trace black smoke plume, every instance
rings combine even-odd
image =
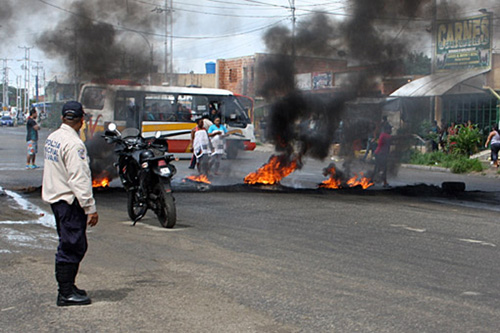
[[[147,73],[151,70],[151,64],[149,44],[147,33],[155,31],[155,27],[160,26],[158,15],[151,14],[151,8],[139,2],[116,0],[80,0],[72,3],[66,18],[59,22],[54,29],[42,32],[37,39],[37,46],[49,56],[63,60],[67,71],[81,79],[96,79],[127,78],[136,79],[145,78]]]
[[[368,120],[349,119],[350,114],[346,113],[346,103],[358,97],[372,96],[380,79],[398,71],[402,60],[408,52],[411,39],[404,34],[405,26],[412,18],[428,10],[429,0],[414,1],[410,0],[357,0],[351,2],[352,6],[347,19],[341,20],[323,13],[317,13],[298,23],[294,37],[289,28],[282,26],[270,29],[264,37],[267,49],[272,55],[260,64],[259,71],[267,80],[262,86],[260,94],[273,103],[267,122],[267,139],[274,143],[277,150],[290,154],[295,153],[321,159],[326,157],[339,129],[340,119],[344,123],[342,137],[347,148],[342,151],[348,151],[353,142],[345,142],[359,138],[359,131],[368,131]],[[348,61],[351,66],[356,66],[363,69],[349,76],[349,82],[340,88],[336,85],[336,92],[329,94],[317,94],[297,90],[293,74],[313,72],[307,65],[308,57],[316,57]]]

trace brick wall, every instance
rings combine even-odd
[[[218,81],[217,79],[218,88],[229,90],[233,92],[251,96],[255,95],[255,67],[254,69],[255,62],[255,58],[251,56],[246,57],[227,59],[217,61],[217,71]]]

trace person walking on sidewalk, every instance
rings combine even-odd
[[[498,125],[495,125],[494,128],[489,134],[485,144],[485,148],[487,148],[489,143],[491,142],[491,147],[490,145],[491,153],[491,160],[494,166],[498,168],[499,164],[498,163],[498,153],[500,149],[500,134],[499,130]]]
[[[58,295],[56,304],[60,306],[83,305],[92,303],[85,291],[76,287],[75,280],[80,264],[87,250],[86,225],[93,227],[98,223],[98,215],[92,190],[92,181],[86,147],[80,138],[78,133],[83,124],[84,111],[81,104],[75,101],[71,101],[64,104],[62,111],[62,123],[59,129],[50,134],[45,143],[45,161],[42,185],[42,199],[50,204],[54,215],[59,239],[59,243],[55,257],[55,275],[58,285]]]
[[[26,169],[34,169],[39,167],[35,164],[36,156],[38,149],[37,143],[38,141],[38,132],[41,126],[36,122],[37,116],[37,110],[34,108],[32,108],[26,124],[27,134],[26,138],[27,144],[27,158]]]

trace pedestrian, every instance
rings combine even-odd
[[[498,153],[500,149],[500,134],[499,130],[498,125],[495,125],[493,129],[489,134],[485,144],[485,148],[487,148],[489,143],[491,142],[490,148],[491,150],[491,160],[493,164],[497,169],[498,167]]]
[[[458,128],[455,123],[456,122],[451,122],[451,123],[447,130],[447,144],[448,148],[446,152],[451,153],[456,145],[456,136],[458,133]]]
[[[390,151],[391,141],[391,132],[392,128],[387,122],[383,128],[378,140],[378,145],[375,151],[375,161],[374,178],[378,176],[381,172],[381,178],[384,187],[388,187],[387,178],[387,165]]]
[[[26,169],[35,169],[39,167],[35,164],[36,156],[38,149],[38,132],[40,129],[40,125],[36,122],[37,116],[37,110],[34,108],[32,108],[26,124],[27,134],[26,138],[27,144],[27,158]]]
[[[196,156],[194,152],[194,141],[195,133],[201,128],[198,126],[199,120],[198,118],[196,126],[193,129],[192,127],[190,138],[191,151],[193,152],[191,159],[190,164],[188,168],[190,169],[194,169],[196,165],[197,161],[196,160]]]
[[[209,160],[211,152],[211,146],[208,134],[204,126],[204,118],[198,120],[198,130],[194,132],[193,145],[193,152],[196,158],[198,171],[202,175],[208,176],[209,170]]]
[[[59,243],[55,257],[55,275],[58,285],[57,306],[81,305],[90,304],[91,301],[86,292],[76,287],[75,280],[79,266],[87,250],[86,225],[93,227],[98,223],[98,215],[92,190],[92,181],[86,147],[80,138],[78,133],[84,123],[84,111],[81,104],[75,101],[68,101],[62,108],[62,125],[48,137],[45,144],[45,161],[42,185],[42,199],[50,204],[54,215],[59,239]]]
[[[365,154],[364,155],[362,159],[364,161],[366,161],[366,159],[371,152],[371,159],[373,159],[375,150],[376,150],[377,146],[377,142],[375,134],[375,126],[372,121],[371,123],[370,121],[370,126],[369,128],[367,141]]]
[[[220,117],[220,113],[218,111],[215,107],[214,103],[212,102],[210,103],[209,104],[209,117],[210,121],[214,122],[215,118]]]
[[[226,127],[221,122],[221,118],[217,116],[214,120],[214,124],[209,127],[208,132],[211,142],[211,144],[214,150],[211,157],[210,162],[210,169],[213,170],[214,174],[217,175],[220,167],[220,162],[225,152],[224,145],[225,145],[224,138],[228,131]]]
[[[438,125],[437,121],[433,119],[431,126],[429,130],[429,135],[431,143],[431,147],[432,151],[438,151],[439,149],[439,145],[441,129]]]

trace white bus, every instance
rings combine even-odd
[[[221,116],[221,121],[233,134],[228,136],[226,140],[226,151],[229,158],[234,158],[239,150],[255,150],[255,145],[254,127],[244,107],[231,91],[219,89],[196,88],[126,84],[125,82],[115,82],[115,84],[108,84],[90,83],[83,86],[80,93],[80,100],[86,113],[91,115],[84,128],[84,139],[89,139],[96,133],[103,131],[109,122],[115,122],[119,128],[134,127],[140,129],[144,137],[153,136],[155,132],[159,131],[163,134],[175,135],[168,138],[169,152],[178,153],[189,153],[191,149],[190,144],[190,130],[196,126],[195,120],[208,115],[211,104]]]

